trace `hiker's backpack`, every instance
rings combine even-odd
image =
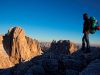
[[[90,28],[90,33],[93,34],[97,31],[96,30],[97,21],[95,17],[90,17],[89,21],[90,19],[90,25],[91,23]]]

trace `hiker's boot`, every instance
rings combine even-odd
[[[87,47],[85,53],[90,53],[90,47]]]

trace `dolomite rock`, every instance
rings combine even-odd
[[[36,56],[41,55],[42,52],[38,41],[37,40],[33,40],[33,39],[26,36],[25,37],[25,32],[22,28],[18,27],[13,27],[11,28],[7,31],[9,32],[4,35],[1,35],[0,38],[0,61],[1,59],[0,64],[0,68],[3,68],[12,66],[12,64],[16,64],[22,62],[27,61]]]

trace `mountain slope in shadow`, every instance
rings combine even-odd
[[[54,41],[51,45],[50,48],[41,55],[35,57],[29,61],[25,62],[21,62],[21,63],[15,65],[14,67],[6,69],[0,70],[0,75],[99,75],[100,70],[99,65],[100,67],[100,48],[95,47],[91,47],[91,51],[89,53],[85,53],[80,49],[74,52],[75,53],[70,53],[70,51],[67,51],[68,49],[68,45],[66,50],[66,47],[63,45],[62,44],[63,41],[66,41],[64,40],[62,40],[62,42],[59,43],[59,42],[54,43]],[[64,47],[61,47],[62,46]]]

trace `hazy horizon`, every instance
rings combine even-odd
[[[0,0],[0,34],[5,34],[10,27],[20,26],[21,28],[25,30],[27,36],[29,36],[40,41],[44,41],[61,40],[70,40],[73,42],[77,43],[81,43],[82,38],[83,34],[82,32],[83,22],[82,14],[86,12],[90,15],[88,16],[95,16],[100,23],[100,14],[99,16],[100,11],[98,10],[100,10],[99,6],[100,2],[99,0],[86,0],[82,1],[78,0]],[[96,33],[92,35],[90,33],[90,43],[93,44],[100,44],[100,42],[98,41],[100,37],[100,31],[97,31]]]

